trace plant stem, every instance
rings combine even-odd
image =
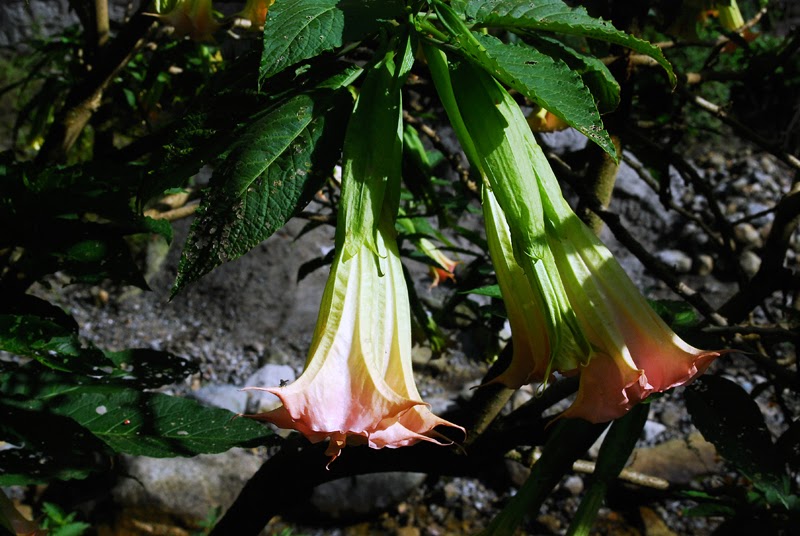
[[[614,161],[604,150],[594,144],[588,148],[591,154],[587,177],[590,181],[587,187],[585,196],[581,196],[584,200],[587,196],[596,199],[598,206],[605,210],[610,204],[619,168],[619,163]],[[603,226],[603,221],[597,214],[582,201],[578,207],[578,215],[598,236]],[[621,159],[622,150],[619,136],[615,134],[609,134],[617,153]]]

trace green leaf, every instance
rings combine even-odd
[[[85,429],[71,419],[43,411],[21,408],[14,402],[0,398],[0,439],[18,447],[0,451],[0,485],[17,485],[45,483],[55,479],[65,480],[85,478],[90,472],[110,468],[111,458],[98,455],[108,452],[107,447]]]
[[[172,297],[189,283],[195,281],[222,263],[238,258],[278,230],[303,206],[308,202],[332,168],[339,154],[338,142],[344,122],[342,116],[349,107],[349,94],[343,92],[296,96],[254,121],[244,129],[225,161],[216,171],[204,196],[183,251],[177,278],[172,291]]]
[[[85,347],[80,340],[76,332],[69,328],[52,320],[33,315],[0,314],[0,349],[21,356],[32,357],[44,365],[57,370],[79,372],[91,372],[93,366],[109,365],[101,352],[91,346]]]
[[[116,352],[104,351],[105,356],[117,367],[113,371],[102,379],[106,383],[116,383],[147,388],[153,388],[177,382],[199,371],[196,363],[164,351],[142,348],[144,349],[128,349]]]
[[[618,106],[620,98],[620,86],[603,62],[595,57],[583,54],[556,39],[539,34],[538,33],[533,39],[535,48],[555,58],[562,60],[574,71],[580,75],[584,83],[589,89],[596,100],[598,109],[601,114],[613,111]]]
[[[646,41],[642,40],[618,30],[609,22],[589,16],[584,7],[571,8],[560,0],[538,0],[534,2],[527,0],[470,0],[462,9],[467,18],[475,21],[478,25],[505,29],[513,31],[525,30],[532,31],[545,31],[596,39],[624,46],[637,52],[651,57],[664,68],[672,85],[676,85],[676,77],[671,66],[659,48]]]
[[[483,50],[474,48],[470,56],[487,71],[499,80],[532,100],[581,132],[615,158],[617,157],[614,145],[604,127],[592,95],[578,73],[574,71],[565,63],[524,44],[506,44],[491,35],[474,34]]]
[[[69,417],[86,428],[103,441],[115,451],[135,455],[156,457],[191,456],[203,453],[219,453],[234,447],[247,447],[261,444],[271,433],[269,429],[251,420],[239,418],[234,414],[224,409],[205,407],[192,400],[158,393],[141,392],[133,389],[120,389],[112,392],[96,392],[82,393],[49,402],[48,408],[57,414]]]
[[[262,86],[265,80],[286,68],[353,41],[359,41],[368,35],[377,31],[387,19],[392,19],[404,13],[404,3],[399,0],[283,0],[270,7],[264,27],[264,43],[258,83]]]
[[[450,7],[437,1],[434,5],[436,12],[459,51],[489,74],[532,100],[578,130],[602,148],[616,160],[616,149],[604,127],[595,103],[590,92],[579,75],[568,67],[565,63],[524,44],[506,44],[492,36],[471,32]]]
[[[679,300],[660,299],[658,300],[648,300],[649,304],[662,319],[674,329],[690,327],[699,323],[699,315],[690,305],[683,301]]]
[[[783,473],[782,460],[777,454],[762,414],[759,408],[742,387],[731,381],[719,376],[703,376],[685,390],[686,405],[693,423],[707,440],[714,444],[719,453],[767,495],[778,499],[786,505],[789,497],[788,481]]]
[[[489,285],[472,289],[470,290],[460,292],[460,294],[474,294],[486,296],[499,299],[502,299],[502,294],[499,285],[495,284],[496,285]]]
[[[81,536],[92,527],[90,524],[83,522],[70,522],[50,532],[50,536]]]
[[[26,449],[9,449],[0,451],[0,486],[46,484],[56,480],[82,480],[88,477],[91,473],[110,468],[110,464],[106,467],[91,464],[92,454],[85,454],[79,457],[75,456],[68,456],[63,453],[53,453],[24,448]],[[63,435],[56,440],[62,442],[68,441]]]

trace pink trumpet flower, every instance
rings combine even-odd
[[[534,146],[536,169],[542,194],[545,216],[551,226],[547,237],[571,304],[582,328],[592,347],[592,354],[587,364],[580,367],[580,382],[577,398],[562,416],[579,417],[595,423],[609,421],[622,416],[634,405],[654,393],[687,384],[706,370],[714,359],[725,352],[700,350],[686,343],[657,315],[611,253],[585,224],[576,216],[562,196],[558,183],[540,148]]]
[[[323,297],[318,321],[304,372],[297,381],[285,387],[257,388],[277,395],[284,404],[278,409],[251,417],[273,423],[281,428],[296,429],[314,443],[331,438],[326,454],[336,459],[346,444],[366,444],[375,449],[407,446],[422,441],[445,444],[450,442],[433,430],[440,425],[462,428],[433,414],[421,398],[415,385],[411,364],[411,331],[408,295],[394,233],[389,225],[382,225],[375,238],[380,254],[376,254],[365,245],[351,258],[344,260],[341,249],[334,261]]]

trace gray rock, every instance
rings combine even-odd
[[[141,507],[192,520],[205,519],[209,511],[218,506],[227,509],[233,502],[244,485],[263,463],[260,458],[244,450],[235,449],[216,455],[201,455],[191,458],[156,458],[123,456],[123,460],[128,478],[121,480],[111,492],[116,503],[123,507]]]
[[[0,47],[13,46],[34,38],[45,38],[56,34],[68,27],[79,23],[77,15],[69,6],[69,0],[3,0],[0,4]],[[130,0],[109,0],[109,15],[112,20],[122,20]]]
[[[667,428],[665,425],[655,421],[647,420],[644,427],[644,437],[645,441],[649,443],[654,441],[653,440],[657,437],[663,433]]]
[[[531,470],[525,465],[520,462],[513,460],[507,460],[504,461],[508,477],[512,485],[518,488],[524,484],[530,475]]]
[[[662,478],[673,484],[684,485],[690,483],[696,477],[718,471],[722,464],[712,444],[708,442],[698,432],[694,432],[686,439],[673,439],[652,447],[639,448],[634,450],[632,463],[628,468],[648,475]]]
[[[713,272],[714,264],[714,258],[707,254],[699,254],[695,259],[693,263],[693,268],[695,272],[699,275],[703,276],[707,276]]]
[[[736,226],[734,229],[734,236],[736,240],[745,245],[755,247],[757,248],[762,246],[763,242],[760,234],[756,228],[750,223],[744,223]]]
[[[323,484],[313,490],[310,502],[322,516],[332,519],[346,519],[384,511],[393,505],[406,498],[411,491],[422,484],[426,478],[426,473],[385,472],[344,478]]]
[[[687,273],[691,271],[692,265],[692,260],[690,256],[680,250],[670,249],[666,249],[657,252],[655,256],[665,264],[669,266],[679,273]]]
[[[259,369],[246,380],[245,387],[277,387],[286,382],[291,383],[297,378],[294,369],[287,365],[267,364]],[[262,413],[276,408],[280,405],[280,401],[277,396],[267,392],[255,390],[247,390],[246,395],[248,399],[247,404],[247,410],[251,413]]]
[[[426,403],[430,405],[430,410],[437,415],[441,415],[450,411],[454,411],[458,406],[456,402],[449,398],[441,396],[430,396],[423,399]]]
[[[742,253],[739,260],[741,268],[748,277],[752,277],[759,271],[761,264],[761,259],[755,252],[748,250]]]
[[[583,149],[587,143],[587,138],[576,130],[571,128],[564,130],[541,134],[541,138],[545,145],[555,148],[559,152],[573,152]]]
[[[235,386],[219,384],[206,385],[195,391],[188,393],[191,397],[206,405],[226,409],[235,413],[245,413],[247,408],[248,393]]]
[[[578,496],[582,492],[584,488],[584,484],[583,480],[580,476],[576,475],[570,475],[563,481],[562,487],[570,492],[574,496]]]

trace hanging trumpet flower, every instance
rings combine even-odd
[[[464,62],[452,72],[452,82],[441,52],[426,50],[433,77],[459,139],[471,161],[485,177],[484,208],[493,261],[509,314],[515,347],[511,365],[497,380],[511,387],[547,376],[551,370],[566,373],[580,373],[579,396],[563,416],[580,417],[593,422],[604,422],[623,416],[632,406],[653,393],[688,383],[707,368],[720,352],[698,350],[684,342],[659,318],[611,254],[568,206],[552,171],[515,101],[494,78]],[[530,287],[520,282],[522,271]],[[518,339],[525,350],[517,351]]]
[[[635,404],[651,394],[686,384],[705,371],[721,352],[700,350],[686,343],[672,331],[650,306],[610,252],[595,235],[576,215],[563,197],[557,181],[541,149],[533,140],[532,152],[544,203],[545,216],[554,228],[548,235],[548,241],[565,284],[570,301],[593,347],[592,359],[581,370],[579,391],[576,400],[563,416],[580,417],[593,422],[604,422],[622,416]]]
[[[411,364],[411,331],[409,299],[395,236],[394,224],[399,201],[401,103],[400,87],[405,76],[396,65],[391,51],[368,74],[346,134],[341,200],[336,241],[337,252],[324,293],[318,321],[304,371],[298,380],[289,386],[263,388],[281,398],[283,405],[276,410],[252,417],[301,432],[314,443],[330,438],[327,454],[334,460],[346,444],[366,444],[373,448],[408,446],[420,441],[440,443],[445,439],[433,430],[439,425],[459,427],[434,415],[422,400],[415,385]],[[372,149],[376,142],[385,149],[378,155]]]

